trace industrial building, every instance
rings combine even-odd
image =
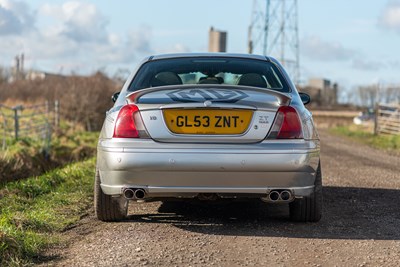
[[[299,91],[309,94],[311,98],[311,106],[325,107],[327,108],[335,106],[338,102],[337,98],[338,94],[338,85],[335,83],[332,84],[330,80],[321,78],[310,78],[307,85],[298,87]]]
[[[227,32],[215,30],[213,27],[210,27],[209,32],[209,40],[208,51],[211,52],[226,52],[227,42]]]

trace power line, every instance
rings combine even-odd
[[[285,67],[292,79],[297,83],[300,81],[300,75],[298,23],[298,11],[297,0],[253,0],[253,7],[248,36],[248,52],[266,55],[276,57]]]

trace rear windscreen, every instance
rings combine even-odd
[[[207,84],[235,85],[256,87],[272,89],[283,92],[289,92],[290,90],[276,65],[268,61],[252,59],[232,58],[222,58],[224,57],[212,58],[197,57],[193,58],[185,58],[163,59],[151,61],[146,63],[139,69],[128,90],[133,91],[151,87],[174,85]]]

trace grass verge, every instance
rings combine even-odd
[[[0,151],[0,188],[7,182],[21,179],[36,175],[39,175],[50,170],[70,163],[87,159],[93,157],[96,151],[96,145],[99,133],[97,132],[91,132],[77,131],[79,132],[68,131],[68,127],[63,127],[66,129],[60,129],[59,133],[55,133],[51,143],[51,148],[50,157],[47,157],[43,152],[42,144],[36,140],[26,138],[14,141],[4,151]]]
[[[54,170],[43,175],[22,180],[8,183],[0,190],[0,266],[18,266],[29,265],[39,256],[41,251],[50,245],[58,242],[59,233],[78,221],[85,212],[92,201],[93,183],[95,159],[93,158],[82,162],[71,164],[63,168]]]
[[[368,145],[376,148],[388,150],[393,151],[400,152],[400,135],[375,135],[369,131],[366,130],[362,127],[358,127],[356,124],[351,126],[341,126],[330,129],[330,132],[339,135],[348,137],[354,140]]]

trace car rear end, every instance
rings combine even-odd
[[[261,88],[247,84],[220,84],[217,74],[206,71],[200,71],[210,83],[188,84],[169,84],[128,91],[128,86],[114,108],[108,112],[98,145],[98,154],[97,165],[102,193],[115,199],[140,200],[167,198],[192,198],[207,199],[249,197],[256,197],[272,203],[288,203],[309,198],[314,194],[319,165],[319,141],[313,125],[311,115],[304,107],[295,89],[286,81],[287,77],[280,65],[263,58],[273,67],[274,75],[279,75],[280,91],[269,88]],[[223,62],[207,57],[206,66],[213,66],[220,71],[224,69]],[[248,79],[243,75],[238,78],[244,82]],[[250,81],[255,81],[257,77],[252,73]],[[274,82],[267,82],[269,87]],[[194,63],[198,63],[195,56]]]

